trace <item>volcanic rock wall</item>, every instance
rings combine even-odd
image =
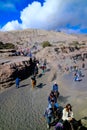
[[[8,63],[9,62],[5,63],[2,63],[0,66],[0,89],[10,87],[14,82],[17,76],[21,79],[24,79],[30,75],[30,67],[29,60],[24,60],[26,61],[21,61],[10,63],[12,62]]]

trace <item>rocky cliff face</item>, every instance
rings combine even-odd
[[[29,69],[30,65],[29,62],[29,58],[23,57],[23,60],[22,57],[18,57],[20,58],[18,59],[19,58],[15,59],[14,58],[12,59],[8,59],[6,62],[6,58],[2,63],[1,61],[0,68],[0,89],[6,88],[11,86],[10,85],[14,83],[16,77],[18,76],[22,79],[27,78],[25,77],[29,76],[30,72],[30,67]],[[21,60],[19,59],[21,58]]]

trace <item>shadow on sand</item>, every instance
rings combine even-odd
[[[45,70],[47,71],[45,72],[48,72],[52,69],[49,68]]]
[[[45,84],[41,83],[35,87],[39,88],[43,88],[43,86],[47,85]]]
[[[81,118],[87,120],[87,116],[85,117]]]
[[[38,76],[38,78],[41,78],[43,74],[41,72]]]
[[[20,85],[19,88],[26,87],[30,84],[26,84],[24,85]]]
[[[64,103],[65,103],[69,100],[67,99],[71,96],[67,96],[65,97],[61,95],[61,96],[58,97],[58,100]]]

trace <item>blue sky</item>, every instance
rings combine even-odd
[[[53,30],[57,31],[59,30],[68,33],[80,33],[87,34],[87,0],[0,0],[0,29],[1,31],[20,30],[29,28],[42,29],[49,30]]]

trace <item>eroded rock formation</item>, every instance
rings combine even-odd
[[[29,76],[30,74],[30,67],[29,60],[27,57],[24,61],[24,58],[23,60],[21,59],[21,61],[18,61],[14,60],[14,62],[10,60],[11,61],[6,62],[8,61],[2,63],[0,66],[0,89],[10,87],[10,85],[14,83],[16,77],[18,76],[22,79],[23,79]],[[23,57],[19,57],[21,58]]]

